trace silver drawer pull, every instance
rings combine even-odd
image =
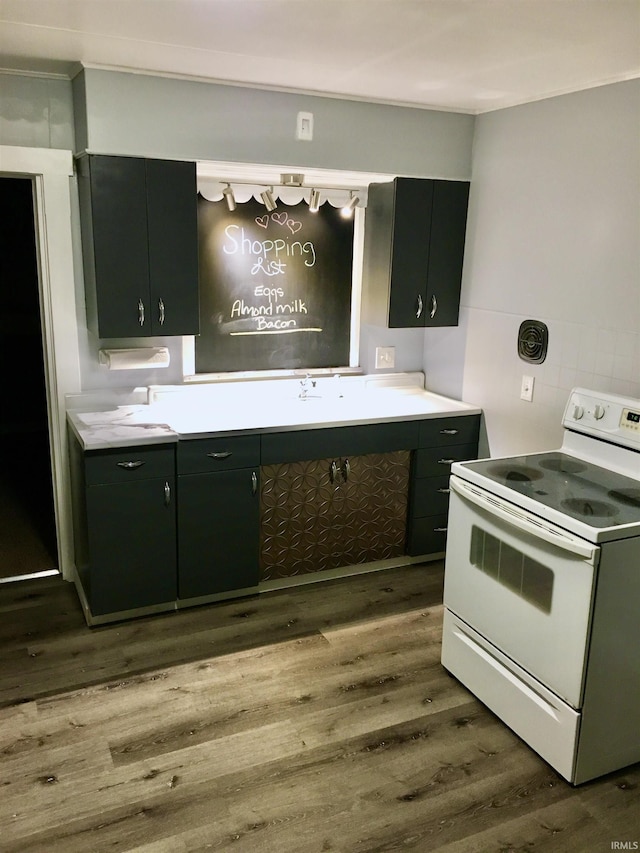
[[[171,489],[169,483],[165,480],[164,491],[164,498],[165,506],[169,506],[171,501]]]
[[[143,460],[137,460],[135,461],[130,461],[116,462],[117,466],[128,470],[135,469],[140,467],[145,464]]]
[[[440,488],[437,490],[439,493],[446,494],[450,494],[450,489],[448,488]]]
[[[252,491],[252,496],[255,496],[257,492],[258,482],[257,474],[254,470],[251,475]]]
[[[223,451],[221,452],[212,452],[207,454],[208,457],[218,460],[220,460],[228,458],[232,455],[232,451]]]
[[[434,318],[437,312],[437,301],[435,295],[432,295],[431,302],[430,319]]]
[[[420,294],[419,293],[417,297],[416,318],[418,319],[421,317],[423,309],[423,302],[422,298]]]
[[[165,306],[161,297],[158,304],[159,314],[159,325],[163,325],[165,321]]]
[[[351,470],[350,464],[348,459],[345,459],[342,465],[341,469],[343,478],[346,483],[350,474]]]
[[[433,529],[435,533],[436,532],[441,533],[446,533],[448,529],[447,527],[438,527]]]
[[[437,464],[442,464],[449,465],[453,464],[456,460],[452,459],[439,459]]]
[[[334,459],[330,464],[329,469],[329,475],[330,481],[333,485],[335,483],[338,467]]]
[[[440,434],[447,435],[457,435],[459,430],[455,429],[442,429],[444,430],[440,430]]]
[[[143,326],[145,321],[145,312],[143,300],[139,299],[138,304],[138,321],[140,326]]]

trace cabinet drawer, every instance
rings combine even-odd
[[[420,424],[419,447],[426,447],[477,443],[479,435],[480,415],[460,416],[445,418],[438,418],[422,421]]]
[[[155,446],[131,447],[86,453],[84,458],[86,485],[117,483],[159,477],[172,477],[175,472],[175,453],[174,444],[164,444]]]
[[[437,514],[447,514],[449,504],[449,475],[439,477],[421,478],[414,480],[411,496],[411,516],[415,518]]]
[[[243,436],[220,436],[211,438],[180,441],[178,445],[177,458],[177,469],[179,475],[236,469],[260,465],[260,437],[256,435],[245,435]]]
[[[453,461],[464,461],[477,458],[477,443],[466,444],[443,447],[422,448],[416,451],[415,457],[414,476],[418,478],[442,476],[449,473]]]
[[[262,435],[262,465],[346,456],[364,455],[374,453],[384,453],[402,450],[411,450],[418,446],[419,421],[408,421],[320,429],[291,431]]]
[[[429,516],[413,520],[409,526],[407,550],[410,556],[414,556],[444,552],[446,547],[447,524],[448,514]]]

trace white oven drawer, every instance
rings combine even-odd
[[[445,608],[441,663],[449,671],[533,749],[566,779],[572,781],[580,715],[514,663],[471,628]]]
[[[520,512],[518,508],[452,476],[445,571],[444,605],[533,676],[575,708],[581,708],[584,675],[594,589],[598,548],[549,525],[537,524],[536,518]],[[544,536],[538,535],[539,526]]]

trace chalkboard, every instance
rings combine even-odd
[[[348,366],[351,319],[351,295],[353,252],[353,221],[342,217],[339,210],[325,202],[316,213],[310,212],[307,204],[285,205],[279,202],[276,210],[268,213],[264,206],[252,199],[230,212],[225,201],[211,202],[198,196],[200,303],[201,333],[196,339],[195,364],[198,373]]]

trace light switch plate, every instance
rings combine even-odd
[[[312,141],[313,137],[313,113],[309,112],[298,112],[296,123],[296,130],[295,139],[302,141]]]
[[[534,377],[526,375],[523,375],[522,379],[521,388],[520,398],[524,401],[531,402],[533,398],[534,381]]]
[[[391,346],[385,347],[376,347],[375,356],[375,365],[376,369],[387,369],[394,368],[395,364],[395,347]]]

